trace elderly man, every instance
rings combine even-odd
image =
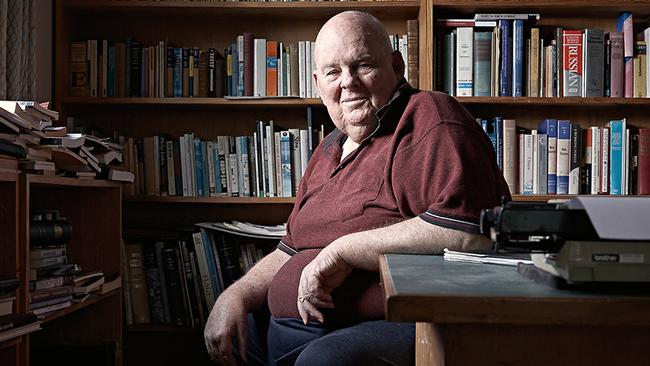
[[[415,330],[413,325],[385,322],[378,271],[378,257],[385,253],[440,253],[444,247],[462,250],[485,248],[491,244],[478,233],[479,210],[498,205],[502,196],[510,197],[506,183],[498,169],[490,142],[473,118],[458,102],[444,94],[414,90],[403,79],[404,64],[399,52],[392,50],[387,34],[381,23],[370,15],[358,12],[343,12],[330,19],[319,32],[314,53],[316,66],[313,78],[329,114],[337,129],[326,137],[316,150],[302,179],[294,208],[288,220],[287,234],[276,249],[221,295],[213,308],[205,328],[206,345],[212,360],[224,364],[236,364],[239,357],[250,364],[348,365],[413,364]],[[270,316],[258,315],[268,305]]]

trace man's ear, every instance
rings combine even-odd
[[[317,71],[313,71],[312,75],[313,83],[316,88],[319,96],[320,94],[321,96],[320,89],[318,82]]]
[[[394,50],[391,56],[392,58],[392,67],[398,81],[401,81],[404,76],[405,66],[402,55],[401,54],[398,50]]]

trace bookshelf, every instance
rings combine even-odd
[[[523,71],[524,87],[526,83],[526,41],[530,36],[531,27],[540,28],[540,38],[544,40],[544,46],[548,45],[553,38],[553,32],[556,27],[581,30],[588,28],[600,28],[606,33],[616,31],[616,25],[619,14],[624,11],[631,12],[634,18],[633,33],[635,37],[650,25],[650,3],[643,1],[626,0],[614,2],[594,0],[546,1],[510,1],[464,0],[458,1],[444,0],[431,2],[433,7],[431,30],[433,35],[434,64],[429,70],[440,70],[440,63],[445,64],[444,60],[437,58],[436,52],[444,52],[444,40],[440,38],[439,31],[444,28],[435,25],[437,19],[472,19],[476,13],[539,13],[540,19],[536,21],[524,21],[524,60]],[[548,118],[560,120],[568,120],[584,129],[594,126],[603,128],[610,121],[625,118],[628,126],[636,128],[650,128],[650,116],[646,113],[650,107],[650,98],[566,97],[481,97],[457,96],[456,99],[461,103],[477,118],[488,119],[499,116],[505,119],[515,119],[517,126],[528,130],[537,129],[540,122]],[[541,195],[525,195],[517,194],[512,196],[516,200],[546,200],[552,198],[568,198],[573,197],[568,195],[551,196]],[[426,74],[426,83],[435,87],[440,85],[440,80],[435,79],[442,74],[434,72]],[[482,31],[492,31],[491,27],[474,29]],[[450,26],[441,31],[446,32],[456,27]]]
[[[68,262],[80,264],[83,270],[102,270],[107,278],[113,275],[121,275],[121,256],[120,252],[122,219],[121,210],[121,186],[111,181],[92,180],[23,174],[20,177],[20,241],[21,259],[24,277],[29,277],[29,228],[32,212],[56,209],[72,226],[72,238],[67,245]],[[105,344],[110,349],[114,349],[115,364],[121,364],[122,340],[122,315],[121,287],[103,294],[96,293],[84,301],[55,312],[41,321],[41,330],[29,335],[29,349],[39,350],[52,344],[84,345],[91,344]],[[30,351],[31,364],[38,364],[43,358],[37,351]],[[22,297],[23,311],[27,311],[27,294]]]

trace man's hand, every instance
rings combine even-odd
[[[307,324],[310,318],[315,319],[322,323],[324,322],[324,318],[318,308],[333,308],[334,304],[332,298],[331,292],[340,285],[354,268],[342,258],[336,248],[335,241],[322,250],[317,257],[313,260],[303,269],[298,288],[297,308],[304,324]]]
[[[226,291],[219,297],[214,306],[206,323],[204,334],[205,343],[209,355],[212,361],[220,365],[237,365],[237,361],[233,351],[233,338],[237,337],[238,348],[239,354],[243,360],[246,360],[246,346],[248,326],[247,317],[247,310],[240,296],[233,291]]]

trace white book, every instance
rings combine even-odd
[[[300,129],[300,146],[301,168],[301,177],[303,177],[308,164],[308,131],[305,129]]]
[[[521,133],[517,135],[519,155],[518,160],[518,188],[516,193],[523,194],[524,182],[524,176],[525,154],[525,134]]]
[[[318,91],[316,87],[315,82],[313,77],[313,73],[316,69],[314,53],[315,47],[315,41],[311,41],[311,66],[310,71],[308,76],[310,84],[312,85],[312,98],[318,98],[319,96]]]
[[[456,96],[473,96],[473,27],[457,27],[456,58]]]
[[[601,128],[601,167],[600,171],[601,177],[600,192],[607,194],[609,191],[609,172],[610,150],[609,142],[610,138],[610,128]]]
[[[305,94],[307,99],[312,97],[312,84],[311,80],[312,70],[311,62],[312,58],[311,43],[310,41],[305,41],[305,81],[304,79],[306,89]]]
[[[539,143],[537,130],[531,130],[532,142],[532,194],[539,194],[539,171],[538,167],[539,157]]]
[[[267,167],[269,186],[269,191],[268,193],[269,197],[276,197],[276,184],[275,161],[275,155],[274,128],[273,121],[269,121],[269,124],[265,128],[266,132],[265,137],[265,150]]]
[[[517,157],[518,151],[516,150],[517,144],[516,124],[516,120],[512,119],[503,119],[503,174],[509,189],[512,193],[516,192],[517,187],[516,176],[517,175],[516,168]]]
[[[591,194],[598,194],[600,191],[600,170],[601,166],[600,162],[601,148],[600,135],[600,131],[599,127],[590,127],[592,135],[592,141],[591,162],[590,160],[592,170],[591,175]]]
[[[523,185],[522,194],[527,195],[533,195],[533,153],[534,139],[532,134],[524,134],[524,162],[523,181]]]
[[[168,140],[164,142],[166,146],[167,168],[168,188],[168,196],[172,196],[176,195],[175,176],[174,163],[173,144],[173,140]]]
[[[194,139],[193,132],[186,135],[186,151],[188,163],[188,186],[189,196],[197,196],[196,176],[195,175],[196,170],[195,167]]]
[[[493,31],[493,44],[492,48],[493,52],[492,65],[492,92],[491,96],[495,97],[499,96],[500,80],[500,60],[501,54],[500,48],[501,40],[500,27],[495,27]],[[521,143],[519,146],[522,147]]]
[[[266,96],[266,39],[254,39],[254,68],[253,77],[254,81],[253,88],[254,88],[253,93],[254,96]]]
[[[399,40],[399,50],[402,56],[405,67],[404,70],[404,76],[405,80],[409,80],[408,67],[408,40],[407,35],[403,35]]]
[[[650,62],[647,62],[648,59],[646,55],[646,68],[645,72],[646,82],[646,97],[650,99]],[[646,43],[646,45],[650,45],[650,27],[649,27],[644,30],[644,39]]]
[[[298,46],[299,70],[299,98],[306,98],[307,95],[306,92],[307,91],[305,83],[306,73],[306,54],[305,56],[306,48],[305,41],[299,41]]]

